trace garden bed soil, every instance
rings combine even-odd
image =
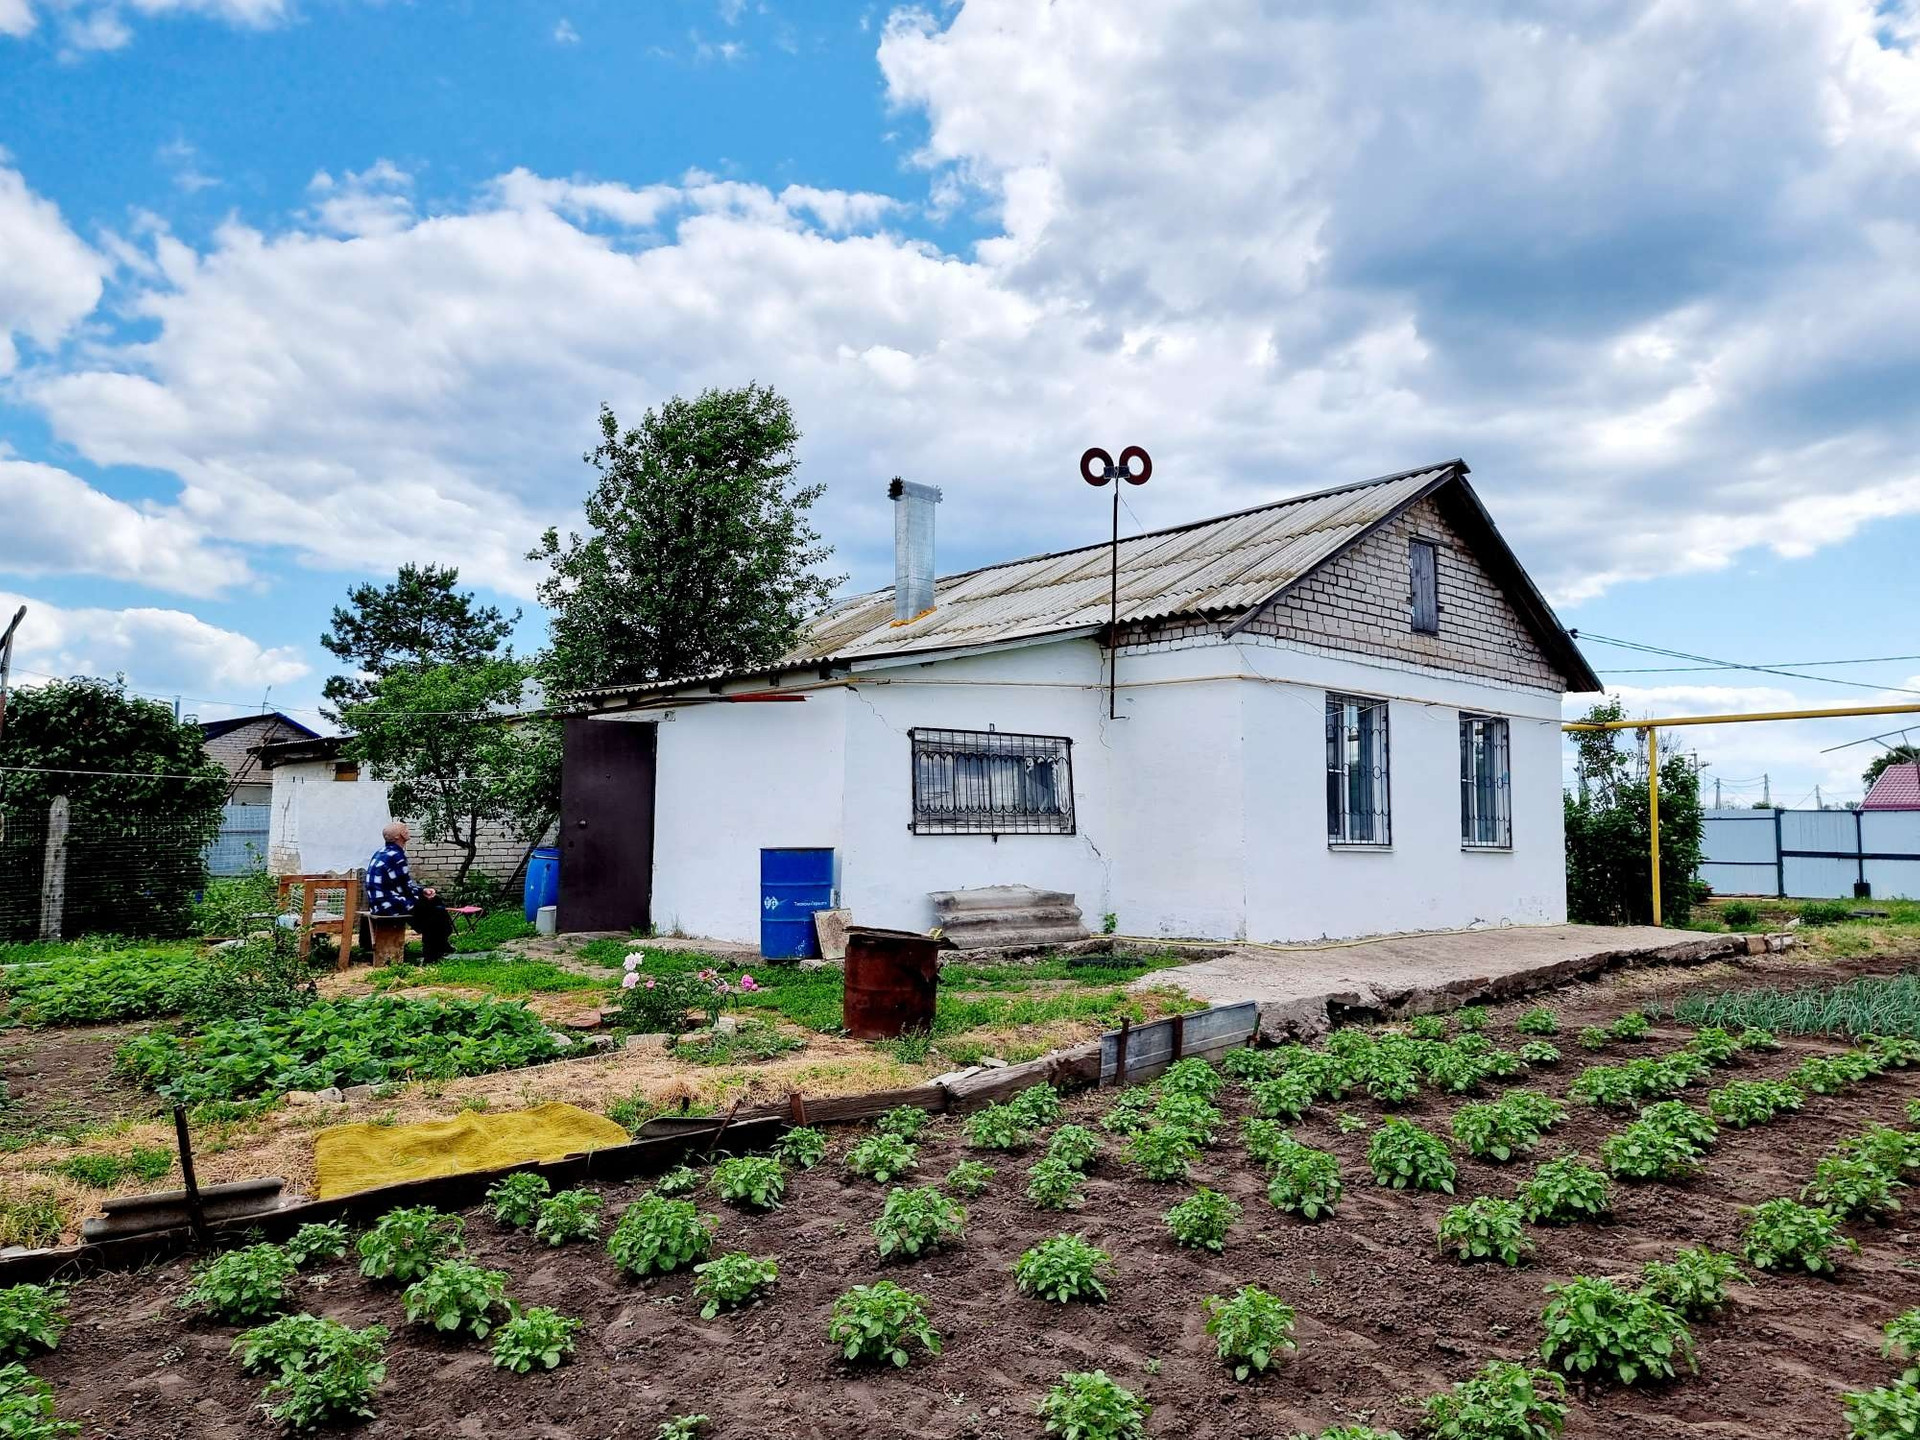
[[[298,1304],[356,1325],[379,1322],[396,1332],[369,1437],[649,1437],[670,1414],[707,1413],[712,1440],[1038,1437],[1034,1406],[1060,1372],[1100,1367],[1154,1404],[1149,1434],[1248,1440],[1359,1422],[1418,1433],[1416,1401],[1496,1358],[1524,1359],[1540,1339],[1541,1286],[1580,1274],[1623,1276],[1685,1244],[1737,1250],[1745,1205],[1798,1191],[1827,1147],[1870,1122],[1902,1123],[1920,1075],[1894,1071],[1764,1128],[1723,1132],[1702,1178],[1680,1185],[1617,1186],[1611,1224],[1529,1229],[1539,1251],[1528,1267],[1464,1266],[1435,1253],[1434,1226],[1451,1197],[1376,1189],[1365,1169],[1366,1134],[1344,1135],[1332,1123],[1342,1107],[1377,1124],[1383,1112],[1368,1100],[1316,1107],[1295,1133],[1340,1155],[1348,1191],[1333,1218],[1313,1226],[1273,1210],[1236,1137],[1204,1157],[1194,1179],[1232,1194],[1246,1209],[1221,1256],[1175,1247],[1160,1216],[1191,1187],[1140,1181],[1109,1136],[1079,1213],[1038,1212],[1023,1196],[1026,1157],[984,1156],[999,1174],[971,1209],[963,1246],[917,1264],[880,1265],[869,1233],[885,1189],[849,1175],[838,1162],[858,1132],[841,1129],[820,1169],[794,1175],[784,1208],[762,1217],[704,1203],[722,1217],[716,1251],[743,1248],[781,1260],[779,1288],[766,1304],[702,1322],[684,1274],[639,1283],[619,1274],[600,1244],[548,1249],[469,1210],[470,1253],[510,1274],[510,1295],[584,1319],[579,1355],[559,1372],[517,1377],[493,1370],[485,1346],[426,1338],[404,1325],[398,1293],[363,1280],[348,1260],[314,1273]],[[1889,1383],[1898,1367],[1879,1357],[1879,1326],[1920,1301],[1920,1231],[1911,1208],[1888,1225],[1849,1227],[1864,1247],[1835,1280],[1755,1274],[1719,1319],[1696,1324],[1700,1375],[1665,1387],[1576,1393],[1567,1435],[1662,1440],[1841,1436],[1839,1393]],[[142,1273],[96,1275],[73,1291],[73,1324],[61,1348],[32,1367],[55,1385],[59,1412],[101,1439],[192,1435],[213,1440],[272,1433],[254,1408],[259,1389],[227,1355],[236,1330],[185,1317],[174,1305],[191,1268],[184,1259]],[[945,1353],[901,1371],[845,1367],[823,1337],[834,1296],[883,1276],[926,1294]],[[1213,1356],[1199,1301],[1251,1282],[1299,1308],[1298,1351],[1263,1378],[1239,1385]],[[1109,1304],[1061,1307],[1016,1294],[1008,1270],[1025,1247],[1061,1230],[1083,1232],[1117,1261]],[[1529,1160],[1503,1166],[1460,1160],[1459,1195],[1509,1194],[1535,1161],[1576,1149],[1591,1158],[1622,1117],[1579,1105]],[[1572,1034],[1625,1008],[1596,988],[1561,1005],[1563,1064],[1536,1076],[1537,1087],[1559,1095],[1584,1063],[1671,1050],[1690,1032],[1662,1026],[1647,1043],[1587,1055]],[[925,1133],[918,1180],[929,1184],[971,1151],[951,1118]],[[1790,1040],[1779,1054],[1747,1058],[1715,1077],[1777,1077],[1824,1043]],[[1425,1092],[1401,1112],[1440,1131],[1460,1100]],[[1744,981],[1801,984],[1808,967],[1779,965]],[[1104,1110],[1110,1090],[1069,1103],[1075,1119]],[[1514,1005],[1496,1013],[1495,1039],[1511,1044]],[[609,1217],[642,1187],[608,1187]],[[1244,1091],[1226,1090],[1222,1108],[1243,1114]],[[1895,967],[1883,960],[1845,967],[1849,974]]]

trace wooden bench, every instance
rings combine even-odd
[[[408,931],[408,917],[404,915],[379,915],[364,910],[359,912],[360,929],[364,945],[369,951],[376,966],[394,963],[403,960]]]

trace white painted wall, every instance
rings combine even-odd
[[[874,667],[854,674],[852,685],[805,690],[802,703],[691,706],[660,716],[604,718],[660,724],[653,911],[660,928],[747,942],[758,939],[760,849],[817,845],[837,851],[840,898],[859,922],[921,930],[934,923],[927,892],[1013,882],[1075,893],[1091,927],[1111,908],[1125,933],[1288,941],[1491,924],[1561,923],[1565,917],[1557,696],[1267,643],[1204,643],[1121,656],[1120,721],[1108,721],[1101,651],[1089,640],[1070,640],[944,661]],[[918,726],[1063,735],[1072,740],[1077,833],[1069,836],[948,836],[911,833],[911,728]],[[1325,841],[1324,696],[1329,689],[1389,699],[1393,845],[1382,852],[1330,851]],[[1459,843],[1458,718],[1462,710],[1510,717],[1514,836],[1512,852],[1463,851]]]

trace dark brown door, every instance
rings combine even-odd
[[[569,718],[564,729],[558,922],[561,932],[644,929],[650,926],[657,726],[652,723]]]

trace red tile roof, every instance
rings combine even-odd
[[[1906,762],[1888,766],[1880,775],[1866,794],[1862,808],[1870,810],[1920,810],[1920,762]]]

